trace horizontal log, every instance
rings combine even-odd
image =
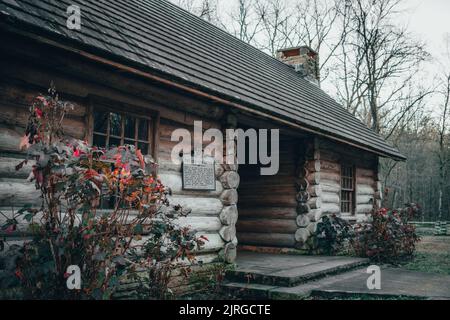
[[[182,206],[184,210],[192,210],[190,215],[200,216],[207,215],[205,216],[215,215],[219,215],[222,210],[223,206],[220,200],[216,198],[208,198],[194,197],[180,196],[176,195],[168,197],[171,205],[178,205]]]
[[[356,168],[356,176],[359,177],[367,177],[375,179],[376,177],[376,170],[374,169],[369,169],[359,168],[360,167]]]
[[[262,176],[261,173],[261,169],[258,167],[254,168],[251,169],[253,170],[241,170],[240,173],[242,180],[254,180],[263,180],[268,177],[272,177],[273,176]],[[288,165],[279,164],[279,169],[276,174],[273,177],[294,177],[296,174],[296,166],[290,164]]]
[[[298,189],[294,185],[277,187],[261,185],[257,186],[254,186],[250,188],[246,187],[244,189],[241,185],[238,190],[239,196],[241,198],[252,198],[256,196],[266,197],[275,196],[289,195],[294,199]]]
[[[22,109],[27,111],[35,97],[39,94],[39,91],[28,88],[18,86],[7,83],[2,83],[0,87],[0,101],[17,109]],[[68,114],[72,116],[76,116],[81,117],[85,116],[86,112],[86,107],[81,102],[75,101],[74,102],[72,97],[70,100],[73,106],[73,110],[69,110]]]
[[[331,161],[326,161],[328,160],[321,159],[320,161],[321,171],[326,172],[340,172],[340,170],[341,168],[339,163]]]
[[[285,195],[267,196],[255,194],[256,195],[244,195],[239,198],[239,203],[245,206],[255,205],[256,206],[280,207],[297,207],[297,202],[295,194],[289,195]]]
[[[375,183],[376,183],[374,179],[370,177],[361,176],[357,176],[356,179],[356,183],[362,185],[375,185]]]
[[[219,179],[225,189],[234,189],[238,187],[240,182],[240,177],[238,173],[234,171],[226,171],[221,175]]]
[[[198,237],[203,237],[209,240],[204,240],[205,244],[203,245],[201,249],[197,249],[193,250],[195,252],[203,254],[203,253],[210,252],[217,252],[222,249],[225,245],[225,243],[222,239],[219,233],[204,233],[200,232],[195,235]]]
[[[322,181],[321,183],[321,187],[323,192],[333,193],[340,194],[341,188],[341,184],[335,181]]]
[[[169,187],[174,195],[198,196],[209,197],[209,196],[214,197],[219,197],[223,190],[222,184],[218,181],[216,181],[216,190],[212,191],[201,191],[183,190],[183,181],[181,173],[169,172],[159,172],[159,177],[161,181],[165,186]]]
[[[297,214],[296,209],[291,207],[261,207],[257,206],[253,207],[241,207],[241,204],[239,207],[239,218],[250,218],[283,219],[288,219],[292,220],[296,218]]]
[[[243,185],[239,186],[238,190],[241,196],[250,195],[254,195],[256,190],[258,194],[282,194],[289,193],[294,194],[298,191],[294,183],[290,183],[288,184],[283,184],[275,185],[269,184]]]
[[[321,179],[322,183],[326,181],[329,182],[335,182],[340,183],[341,179],[341,177],[339,173],[321,172]]]
[[[217,217],[207,217],[191,216],[186,217],[182,217],[178,218],[173,222],[181,227],[187,227],[191,230],[207,232],[217,232],[221,229],[222,225],[220,219]]]
[[[37,191],[34,183],[31,183],[21,179],[0,179],[0,206],[4,207],[11,206],[18,208],[26,204],[39,205],[41,202],[41,193],[38,189]]]
[[[196,247],[191,251],[197,255],[215,252],[217,253],[220,250],[225,246],[225,243],[217,232],[210,233],[208,232],[197,232],[194,236],[198,238],[202,237],[204,244],[201,248]],[[133,240],[132,245],[135,246],[142,246],[149,238],[149,236],[144,236],[139,240]]]
[[[25,129],[28,123],[29,112],[28,108],[13,107],[6,105],[1,106],[2,111],[0,114],[0,123],[8,126],[18,128],[15,130],[19,131],[19,127],[25,134]],[[70,113],[64,118],[62,125],[64,133],[68,136],[73,137],[79,139],[83,139],[85,136],[86,127],[84,118],[71,116]]]
[[[158,168],[158,172],[162,174],[166,174],[181,173],[182,171],[182,165],[181,163],[177,164],[173,163],[169,157],[169,159],[161,158],[160,157],[159,162],[157,168]],[[215,166],[215,173],[217,178],[221,176],[224,172],[224,167],[220,164],[216,163]]]
[[[7,157],[0,157],[0,178],[7,178],[24,179],[28,178],[31,172],[32,168],[36,161],[31,160],[26,164],[20,170],[16,170],[16,166],[24,160],[22,159]]]
[[[217,252],[207,253],[198,253],[198,252],[194,254],[195,261],[190,261],[190,260],[186,258],[182,259],[178,259],[177,262],[180,265],[185,266],[189,266],[193,272],[199,271],[201,270],[203,266],[202,265],[218,262],[218,254]],[[177,269],[172,271],[172,275],[175,276],[181,275],[184,273],[179,269]]]
[[[369,204],[373,205],[374,201],[374,195],[358,195],[357,194],[356,199],[357,204]]]
[[[239,219],[236,225],[238,232],[263,233],[283,233],[292,234],[296,232],[297,226],[295,220],[277,219]]]
[[[323,204],[328,203],[336,203],[336,204],[340,203],[340,198],[338,194],[334,193],[332,193],[324,192],[323,194],[322,192],[321,199]]]
[[[340,213],[340,204],[338,203],[326,203],[322,205],[321,210],[323,214],[336,214]]]
[[[169,160],[159,158],[158,169],[158,171],[162,174],[181,173],[182,171],[182,164],[176,164]]]
[[[40,222],[42,218],[42,214],[40,213],[33,217],[33,219],[29,222],[25,219],[24,218],[25,214],[22,215],[18,217],[16,217],[17,224],[16,228],[15,233],[26,233],[29,231],[28,228],[31,222],[32,223],[38,223]],[[1,206],[0,211],[3,214],[0,214],[0,227],[6,224],[8,219],[11,219],[16,216],[18,210],[22,209],[19,207],[14,208],[14,210],[10,207],[2,207]]]
[[[356,188],[356,194],[359,195],[369,195],[373,196],[375,193],[375,191],[373,187],[369,185],[357,185]]]
[[[362,205],[357,205],[356,210],[357,213],[359,214],[363,214],[372,212],[374,206],[369,204],[360,204]]]
[[[294,234],[265,233],[248,233],[244,232],[242,233],[238,233],[239,245],[255,245],[260,246],[281,247],[294,247],[295,243],[295,239]]]
[[[325,213],[322,212],[322,209],[314,209],[316,210],[311,210],[307,215],[311,222],[316,222],[320,220]]]
[[[173,220],[174,224],[181,227],[187,227],[191,230],[198,232],[206,232],[210,233],[217,232],[221,229],[222,225],[218,217],[187,216],[188,217],[180,217]],[[0,211],[4,215],[0,215],[0,226],[6,223],[7,219],[13,217],[17,212],[21,208],[17,208],[13,212],[12,208],[2,207]],[[29,222],[24,219],[24,215],[20,215],[22,216],[16,218],[18,223],[16,232],[27,232],[28,230]],[[42,214],[37,214],[30,222],[40,223],[42,216]],[[130,221],[135,218],[137,212],[131,211],[127,221]],[[97,213],[99,217],[103,212],[109,210],[98,210]],[[77,215],[79,219],[75,222],[81,221],[81,215]],[[65,214],[63,212],[62,216],[63,218]]]
[[[375,165],[376,161],[376,156],[369,153],[346,146],[330,142],[323,143],[322,140],[320,145],[321,151],[321,159],[333,162],[339,163],[344,158],[349,158],[353,160],[356,164],[360,166],[369,168]]]
[[[16,130],[0,125],[0,150],[2,151],[15,152],[21,152],[20,147],[19,149],[20,143],[20,141],[24,134],[24,130],[20,129]]]
[[[259,171],[257,175],[258,176],[250,177],[243,172],[240,172],[241,179],[240,188],[248,186],[262,186],[260,185],[269,186],[276,186],[291,185],[295,186],[295,178],[293,174],[286,175],[282,175],[278,174],[274,176],[261,176]]]

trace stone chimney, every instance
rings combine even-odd
[[[293,67],[300,76],[313,83],[319,85],[320,81],[319,62],[319,54],[308,46],[299,46],[301,47],[290,48],[278,50],[277,55],[277,59]]]

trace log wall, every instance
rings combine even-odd
[[[65,120],[64,125],[66,136],[81,139],[89,139],[90,130],[87,125],[89,116],[88,111],[91,105],[91,95],[112,99],[119,104],[123,102],[128,106],[136,104],[136,109],[142,109],[145,105],[160,114],[159,134],[157,159],[160,165],[158,173],[163,183],[172,188],[171,205],[181,204],[185,209],[190,209],[192,213],[188,218],[179,219],[178,223],[183,226],[189,226],[208,239],[203,249],[197,253],[202,261],[212,262],[221,260],[232,263],[236,256],[236,237],[235,226],[237,215],[235,189],[239,183],[237,173],[228,167],[216,166],[216,191],[185,191],[182,187],[181,165],[173,165],[170,159],[171,149],[177,142],[170,141],[172,131],[178,128],[185,128],[193,132],[193,120],[202,120],[204,129],[222,127],[222,117],[216,106],[203,109],[208,116],[197,115],[202,110],[203,106],[196,108],[191,114],[185,106],[184,111],[163,106],[154,101],[138,99],[133,94],[123,95],[117,90],[101,87],[96,84],[75,82],[72,77],[65,77],[61,74],[39,68],[27,70],[29,74],[25,79],[18,66],[17,73],[7,67],[7,62],[3,59],[0,85],[0,209],[7,217],[23,205],[30,203],[39,207],[41,200],[33,182],[26,182],[31,170],[32,162],[18,172],[14,168],[26,156],[19,148],[20,139],[25,132],[30,104],[33,98],[38,94],[45,91],[50,79],[54,80],[61,98],[74,104],[74,108]],[[12,238],[27,231],[27,221],[22,221],[16,233],[9,234]],[[170,104],[171,96],[166,96],[166,102]],[[1,215],[0,224],[7,218]]]
[[[171,149],[177,143],[170,141],[171,132],[178,128],[185,128],[191,131],[195,120],[202,120],[204,129],[213,128],[232,128],[237,122],[236,116],[228,116],[230,110],[198,98],[101,67],[77,56],[48,49],[45,45],[32,43],[4,35],[4,42],[10,44],[6,50],[0,49],[0,204],[2,211],[28,203],[40,204],[33,185],[25,181],[31,169],[31,164],[17,173],[13,167],[24,157],[18,146],[25,129],[28,108],[33,97],[47,89],[50,82],[54,81],[62,99],[72,101],[76,107],[65,120],[64,127],[68,136],[81,139],[90,139],[89,112],[93,96],[107,98],[120,104],[158,113],[160,117],[157,142],[158,146],[157,158],[160,178],[173,190],[172,204],[179,204],[192,210],[191,218],[180,220],[180,224],[190,226],[209,239],[204,250],[200,254],[208,261],[214,261],[220,258],[231,263],[235,260],[237,240],[244,245],[311,248],[311,238],[319,221],[323,214],[340,213],[340,162],[351,161],[356,167],[357,217],[362,219],[374,203],[378,205],[381,192],[377,174],[377,158],[371,154],[325,140],[309,137],[302,140],[296,138],[282,139],[280,151],[280,173],[276,176],[259,176],[259,167],[242,167],[238,174],[238,166],[216,165],[216,190],[207,192],[186,191],[182,189],[181,166],[173,164],[170,160]],[[250,120],[261,121],[253,117],[246,115]],[[273,123],[263,125],[268,129]],[[239,222],[238,217],[238,194],[239,198]]]
[[[241,178],[241,184],[239,188],[239,218],[237,226],[239,244],[245,246],[294,247],[295,243],[295,233],[297,229],[296,218],[297,218],[296,183],[295,173],[300,145],[297,139],[283,138],[280,142],[280,170],[278,174],[274,176],[260,176],[260,167],[257,165],[252,165],[240,166],[239,171]]]

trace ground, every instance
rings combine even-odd
[[[442,274],[450,275],[450,236],[445,237],[445,236],[438,237],[430,236],[423,236],[421,241],[418,245],[415,257],[412,261],[404,265],[403,267],[409,270]]]

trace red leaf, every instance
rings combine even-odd
[[[27,149],[30,147],[29,139],[30,139],[29,135],[26,135],[22,137],[20,141],[20,145],[19,146],[20,150]]]
[[[145,161],[143,156],[141,150],[138,149],[136,152],[136,154],[138,158],[142,169],[145,169]]]
[[[41,109],[37,108],[35,108],[35,112],[38,118],[42,118],[43,115],[43,111]]]

